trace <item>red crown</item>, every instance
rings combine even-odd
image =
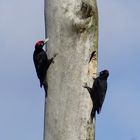
[[[37,42],[36,41],[35,48],[37,48],[44,45],[44,41],[43,40],[41,40]]]

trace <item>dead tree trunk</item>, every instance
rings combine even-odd
[[[44,140],[95,140],[95,121],[91,122],[90,118],[90,114],[92,106],[92,102],[89,94],[87,90],[82,87],[86,82],[91,86],[93,82],[92,76],[93,78],[97,70],[98,34],[98,12],[96,2],[96,0],[45,0],[45,21],[46,35],[49,39],[47,50],[48,56],[49,58],[56,53],[58,54],[55,59],[55,63],[51,65],[49,69],[47,74],[48,88],[48,96],[46,100],[45,111],[45,127]],[[93,51],[96,51],[96,59],[94,56],[90,62],[89,61],[90,57]]]

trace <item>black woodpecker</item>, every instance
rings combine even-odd
[[[48,59],[47,54],[43,49],[43,46],[47,43],[49,39],[48,38],[44,41],[42,40],[37,42],[35,45],[35,49],[33,55],[33,59],[37,75],[38,79],[39,77],[40,83],[40,87],[42,87],[43,85],[45,92],[45,97],[47,97],[47,93],[48,85],[46,79],[46,74],[49,67],[51,63],[54,63],[54,57],[57,55],[55,55],[50,59]]]
[[[86,87],[89,93],[93,103],[93,107],[91,113],[91,119],[92,121],[95,116],[97,110],[98,115],[100,113],[105,97],[107,89],[107,79],[109,75],[109,71],[108,70],[104,70],[100,72],[98,77],[94,79],[94,82],[92,88],[88,87],[87,84],[83,86],[85,89]]]

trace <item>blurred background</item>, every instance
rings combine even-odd
[[[1,47],[0,56],[0,139],[5,140],[38,140],[43,139],[44,99],[44,90],[39,88],[39,82],[36,76],[35,69],[33,64],[32,55],[34,48],[34,43],[38,40],[44,38],[45,34],[44,19],[44,1],[36,0],[36,3],[32,0],[26,0],[22,1],[16,0],[8,1],[10,0],[0,0],[0,49]],[[140,116],[140,100],[139,77],[140,63],[139,65],[140,41],[139,37],[140,31],[140,20],[139,15],[140,11],[139,4],[140,6],[140,1],[123,0],[98,0],[99,20],[99,61],[98,70],[109,69],[110,75],[108,82],[108,89],[106,98],[100,115],[97,116],[96,123],[96,140],[140,140],[140,124],[139,120]]]
[[[105,0],[98,0],[99,18],[99,65],[98,69],[101,70],[106,68],[110,70],[110,76],[108,82],[108,89],[106,99],[103,106],[102,110],[101,115],[97,116],[96,129],[96,136],[97,140],[140,140],[140,120],[139,122],[140,114],[140,97],[139,80],[139,76],[138,72],[140,71],[139,55],[140,51],[140,41],[139,37],[140,31],[140,19],[139,15],[140,11],[140,1],[123,0],[109,0],[103,1]]]

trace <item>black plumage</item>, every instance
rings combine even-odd
[[[46,53],[43,49],[44,43],[44,41],[38,41],[35,46],[35,49],[33,55],[33,59],[37,75],[40,81],[40,86],[41,88],[43,84],[45,92],[46,94],[46,98],[47,96],[47,91],[48,85],[46,79],[46,74],[49,67],[51,63],[52,63],[55,56],[50,59],[49,60]]]
[[[90,94],[90,98],[91,97],[93,103],[93,107],[91,113],[91,119],[92,121],[94,116],[95,117],[96,110],[98,114],[100,113],[105,97],[107,89],[107,79],[109,75],[109,71],[108,70],[104,70],[100,72],[98,77],[94,79],[94,82],[92,88],[91,88],[86,85],[85,84],[84,88],[88,88],[87,89]]]

